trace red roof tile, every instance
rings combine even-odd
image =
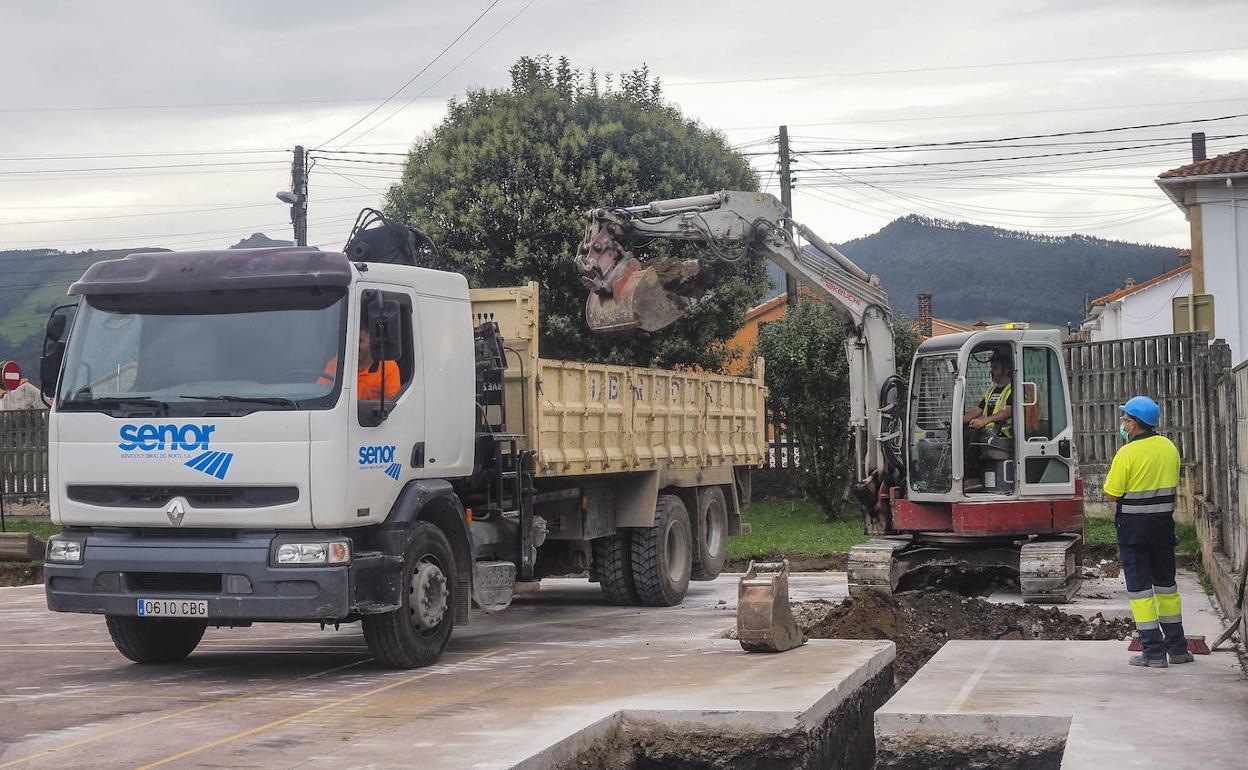
[[[1190,270],[1192,264],[1186,263],[1164,273],[1139,283],[1120,289],[1091,301],[1093,306],[1112,302]]]
[[[1163,172],[1158,176],[1162,178],[1173,178],[1240,173],[1248,173],[1248,149],[1242,149],[1237,151],[1217,156],[1213,158],[1195,162]]]

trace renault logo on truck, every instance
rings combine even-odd
[[[185,514],[185,506],[183,498],[179,497],[174,499],[165,507],[165,512],[172,525],[179,527]]]
[[[216,429],[215,424],[150,424],[125,424],[120,427],[119,434],[122,441],[117,446],[128,457],[144,457],[152,459],[184,459],[185,466],[218,479],[225,479],[234,456],[233,452],[213,451],[209,449],[210,436]],[[186,460],[190,452],[199,452]]]

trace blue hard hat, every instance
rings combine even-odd
[[[1150,427],[1156,427],[1159,422],[1160,410],[1155,401],[1146,396],[1135,396],[1120,407],[1121,411]]]

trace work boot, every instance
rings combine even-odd
[[[1149,658],[1142,654],[1131,656],[1128,663],[1133,666],[1148,667],[1165,668],[1169,665],[1166,657],[1156,658]]]
[[[1186,650],[1179,653],[1170,653],[1168,656],[1168,664],[1180,664],[1193,662],[1195,658],[1191,652]]]

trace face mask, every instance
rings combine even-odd
[[[1126,428],[1124,424],[1120,423],[1119,430],[1120,437],[1125,441],[1129,439],[1129,435]]]

